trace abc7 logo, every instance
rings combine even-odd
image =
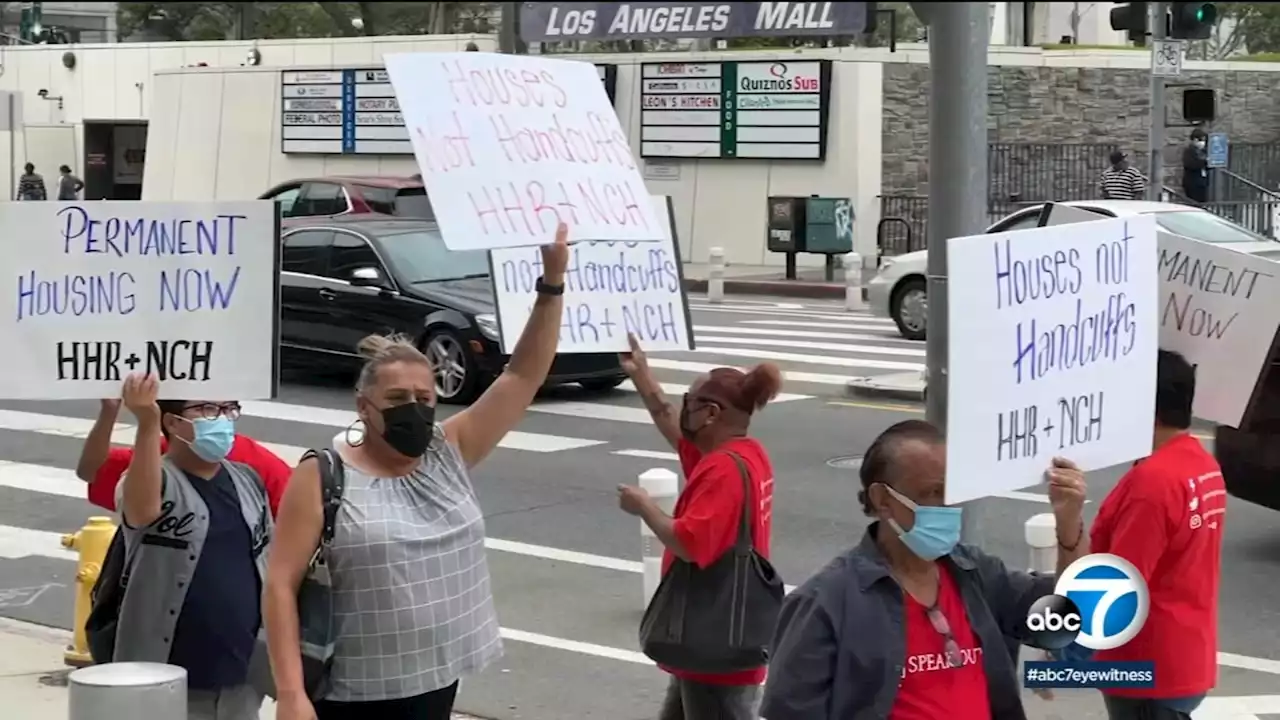
[[[1029,635],[1034,644],[1051,649],[1060,649],[1074,643],[1091,650],[1107,650],[1119,647],[1133,639],[1145,623],[1149,610],[1149,591],[1141,575],[1131,563],[1114,555],[1094,554],[1080,559],[1067,568],[1057,580],[1055,594],[1042,597],[1030,606],[1026,622]]]

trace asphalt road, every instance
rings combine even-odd
[[[550,391],[533,407],[515,435],[473,474],[488,525],[494,589],[506,638],[506,657],[490,671],[465,683],[458,709],[497,720],[623,720],[655,717],[666,678],[637,652],[636,630],[642,609],[639,522],[617,510],[615,486],[651,468],[677,469],[673,455],[649,425],[638,398],[624,389],[601,395],[571,387]],[[866,523],[856,503],[856,471],[827,464],[832,457],[859,455],[879,431],[896,421],[922,414],[917,405],[868,403],[844,398],[844,381],[850,377],[914,369],[924,362],[924,344],[899,340],[887,322],[842,312],[836,305],[736,299],[713,309],[695,298],[693,314],[699,351],[656,355],[652,362],[673,394],[709,367],[772,360],[786,370],[785,397],[758,416],[752,432],[766,442],[778,473],[774,511],[774,561],[786,580],[795,585],[860,537]],[[83,499],[83,487],[71,472],[97,403],[0,403],[0,615],[65,628],[72,627],[75,578],[74,555],[59,546],[59,534],[77,530],[94,511]],[[1221,669],[1219,695],[1264,695],[1280,686],[1280,613],[1275,602],[1280,566],[1280,536],[1276,513],[1234,501],[1227,520],[1219,649],[1271,663],[1232,659]],[[239,430],[274,445],[291,462],[304,448],[324,445],[353,418],[350,379],[289,379],[275,402],[247,403]],[[1022,526],[1031,515],[1049,510],[1038,488],[1029,488],[1023,496],[985,500],[978,509],[983,546],[1019,566],[1028,561]],[[1070,693],[1053,702],[1027,701],[1034,718],[1085,718],[1100,716],[1095,693]],[[1118,478],[1118,470],[1090,475],[1090,497],[1099,500]],[[130,428],[121,427],[116,438],[129,442]]]

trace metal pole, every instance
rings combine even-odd
[[[1166,107],[1165,78],[1152,72],[1150,78],[1150,121],[1148,147],[1148,182],[1147,199],[1153,201],[1160,201],[1163,191],[1163,155],[1166,142],[1166,130],[1165,123]],[[1161,51],[1161,41],[1166,38],[1166,21],[1169,10],[1169,2],[1153,2],[1148,4],[1149,13],[1148,26],[1151,38],[1152,67],[1154,71],[1154,53]]]
[[[928,259],[927,382],[926,410],[929,421],[945,429],[948,397],[947,255],[946,241],[950,238],[981,233],[987,224],[987,53],[990,9],[988,3],[955,2],[930,4],[929,45],[931,75],[929,167]],[[971,508],[964,513],[963,540],[973,542],[976,525]]]
[[[16,125],[17,121],[15,109],[17,95],[13,91],[6,94],[7,104],[7,121],[9,153],[8,171],[9,179],[9,195],[8,200],[15,200],[18,186],[16,174]]]

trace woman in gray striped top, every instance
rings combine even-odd
[[[314,458],[301,462],[290,480],[279,511],[265,587],[265,619],[280,720],[449,720],[460,677],[481,671],[502,653],[484,550],[484,521],[468,474],[520,420],[546,378],[557,349],[562,309],[563,278],[568,261],[567,228],[559,226],[555,243],[542,248],[542,271],[532,313],[505,371],[473,405],[441,422],[435,423],[436,386],[433,368],[411,341],[373,336],[360,344],[368,360],[357,383],[356,407],[365,429],[359,442],[335,444],[345,464],[345,486],[334,539],[326,557],[332,580],[337,642],[327,697],[313,704],[304,692],[296,593],[320,538],[323,520],[319,472]]]

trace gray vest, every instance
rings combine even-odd
[[[207,505],[183,472],[165,457],[162,467],[162,512],[160,518],[145,528],[135,529],[122,522],[120,529],[124,534],[126,556],[125,567],[126,587],[120,611],[113,661],[168,663],[175,628],[209,528]],[[268,547],[273,528],[267,497],[259,475],[247,465],[224,461],[237,492],[246,525],[250,529],[259,580],[264,582]],[[117,507],[122,507],[121,500],[126,479],[116,488]]]

